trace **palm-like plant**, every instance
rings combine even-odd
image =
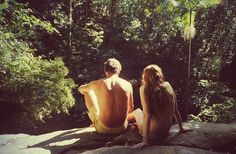
[[[194,37],[196,33],[195,22],[195,16],[197,12],[199,9],[208,8],[221,3],[223,1],[221,0],[167,0],[168,4],[174,6],[180,13],[181,11],[181,20],[180,22],[182,23],[183,33],[184,40],[188,41],[189,45],[188,56],[188,84],[189,82],[191,65],[191,54],[192,40]]]

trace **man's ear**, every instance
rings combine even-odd
[[[104,71],[104,76],[107,77],[108,76],[108,72],[106,71]]]

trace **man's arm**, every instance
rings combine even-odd
[[[79,86],[78,91],[82,94],[83,94],[93,89],[93,85],[95,84],[95,81],[94,81],[90,82],[90,83]]]

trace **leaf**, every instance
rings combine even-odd
[[[222,0],[202,0],[199,2],[199,6],[204,8],[208,8],[215,5],[222,3]]]
[[[191,11],[187,12],[182,16],[182,20],[184,24],[184,32],[183,34],[184,40],[188,40],[194,38],[196,33],[196,29],[194,25],[195,25],[195,18],[196,12],[194,11],[189,12]]]
[[[4,2],[0,4],[0,11],[8,8],[9,6],[8,1],[5,0]]]
[[[194,25],[196,13],[195,11],[190,11],[192,12],[189,11],[185,13],[182,17],[182,21],[184,22],[185,26],[187,26]]]
[[[175,7],[179,6],[180,4],[181,3],[175,0],[169,0],[167,1]]]

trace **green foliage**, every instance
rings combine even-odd
[[[13,39],[3,39],[1,36],[0,43],[0,47],[1,55],[0,59],[1,73],[0,91],[2,92],[2,97],[7,100],[9,97],[15,101],[10,102],[18,106],[29,115],[33,116],[36,120],[42,120],[46,116],[50,116],[50,114],[54,112],[57,113],[64,112],[68,113],[68,109],[74,105],[74,99],[72,95],[71,90],[74,86],[73,80],[69,79],[65,79],[68,73],[68,69],[64,65],[63,61],[61,59],[49,60],[44,60],[39,57],[34,57],[32,53],[32,49],[29,48],[27,44]]]
[[[151,63],[156,63],[162,67],[166,77],[174,86],[178,95],[179,106],[185,107],[186,85],[188,57],[187,51],[188,46],[183,40],[183,36],[187,39],[192,38],[192,65],[191,84],[189,94],[194,103],[193,110],[194,117],[202,121],[221,122],[231,122],[235,111],[234,102],[235,96],[225,95],[231,91],[218,80],[220,69],[225,65],[231,63],[232,57],[235,53],[235,32],[236,22],[235,15],[236,3],[232,0],[228,0],[226,5],[218,5],[220,0],[122,0],[73,0],[72,7],[69,0],[53,0],[47,1],[33,0],[24,0],[24,4],[11,0],[5,0],[0,3],[0,74],[0,105],[6,104],[16,106],[21,114],[14,117],[20,117],[19,125],[23,125],[28,118],[28,123],[34,125],[34,119],[42,119],[49,117],[52,113],[67,112],[75,102],[70,90],[75,86],[71,78],[79,85],[102,77],[102,69],[103,63],[107,58],[114,57],[120,60],[123,65],[122,77],[129,80],[139,80],[142,68]],[[82,97],[74,93],[78,103],[77,107],[81,108]],[[139,102],[138,90],[135,94],[135,102]],[[72,14],[72,22],[70,22],[70,14]]]
[[[174,0],[169,0],[167,4],[176,8],[175,10],[171,9],[170,11],[174,13],[172,14],[180,13],[178,14],[182,17],[180,21],[180,28],[183,29],[183,36],[185,40],[193,39],[195,35],[196,31],[195,26],[195,16],[197,11],[202,8],[208,8],[221,3],[221,0],[182,0],[178,1]]]
[[[15,0],[4,0],[4,2],[0,4],[0,16],[3,20],[0,20],[1,26],[2,24],[1,29],[13,32],[15,36],[21,39],[26,40],[31,37],[35,36],[35,30],[40,27],[50,33],[51,33],[57,30],[48,22],[47,21],[43,21],[32,15],[32,10],[26,7],[28,6],[21,3],[15,2]]]
[[[198,6],[205,8],[212,7],[210,6],[216,5],[222,2],[222,0],[201,0],[198,4]]]
[[[123,34],[126,40],[131,40],[129,39],[137,41],[141,41],[139,36],[141,31],[141,24],[139,20],[140,19],[135,19],[131,21],[130,22],[130,26],[128,26],[124,29]]]
[[[193,60],[193,68],[194,66],[192,83],[196,82],[200,84],[195,84],[191,87],[194,92],[192,98],[196,106],[200,110],[192,118],[199,121],[216,122],[224,122],[231,123],[235,121],[236,115],[236,109],[235,105],[236,103],[234,94],[230,94],[234,91],[228,88],[226,84],[219,82],[219,73],[222,67],[232,62],[232,57],[235,53],[235,44],[233,43],[235,40],[235,24],[234,20],[235,16],[235,7],[235,2],[231,3],[231,5],[222,6],[217,9],[210,10],[207,14],[202,12],[198,15],[196,19],[199,22],[196,22],[196,26],[199,30],[197,38],[194,44],[195,46],[199,46],[194,54],[195,58]],[[231,76],[231,74],[224,74],[227,76]],[[228,23],[226,26],[222,24]]]
[[[235,110],[236,112],[236,99],[231,97],[227,96],[227,94],[230,90],[224,85],[219,83],[220,82],[214,82],[206,80],[202,80],[198,82],[198,87],[192,97],[195,104],[200,111],[196,116],[192,115],[191,114],[191,119],[195,121],[215,122],[228,123],[233,123],[236,119]]]
[[[195,120],[198,120],[206,122],[214,122],[227,123],[231,123],[235,121],[236,120],[235,115],[234,113],[235,109],[234,105],[236,102],[234,99],[226,97],[224,103],[221,104],[217,103],[210,106],[206,106],[196,117],[197,119]]]
[[[36,123],[31,120],[39,120],[43,121],[43,119],[49,117],[53,114],[62,112],[67,113],[70,108],[74,105],[75,100],[72,94],[72,90],[75,86],[74,81],[67,77],[69,72],[62,59],[57,57],[53,60],[46,60],[39,56],[34,56],[34,50],[30,47],[32,42],[29,40],[37,36],[36,30],[39,26],[44,29],[49,33],[56,31],[49,22],[42,21],[31,14],[31,10],[26,8],[26,5],[12,1],[4,1],[0,6],[1,11],[0,14],[1,18],[0,33],[0,106],[13,106],[18,109],[9,119],[17,117],[22,117],[17,119],[18,123],[26,125],[30,123],[25,123],[22,120],[28,119],[28,122],[31,121],[31,124]],[[12,122],[16,122],[15,118]],[[11,112],[11,108],[10,110],[7,112]]]

